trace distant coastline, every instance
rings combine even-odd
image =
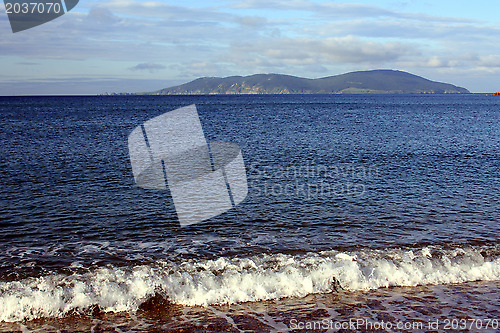
[[[393,70],[374,70],[370,71],[361,71],[315,79],[311,79],[281,74],[258,74],[247,76],[234,76],[221,78],[215,77],[209,77],[199,78],[187,83],[151,92],[136,93],[136,95],[215,95],[258,94],[470,94],[469,90],[465,88],[446,83],[432,81],[416,75],[401,71]]]

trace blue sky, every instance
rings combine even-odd
[[[75,9],[54,21],[16,34],[12,33],[2,3],[0,15],[0,95],[41,94],[95,94],[107,92],[130,92],[151,91],[186,82],[198,77],[280,73],[313,78],[335,75],[358,70],[381,69],[399,69],[431,79],[462,86],[473,92],[490,92],[500,90],[500,44],[499,1],[377,1],[359,0],[355,2],[311,0],[287,0],[148,1],[116,0],[92,1],[81,0]]]

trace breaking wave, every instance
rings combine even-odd
[[[136,311],[140,305],[155,295],[160,295],[172,303],[189,306],[193,306],[265,300],[287,297],[299,297],[314,293],[328,293],[342,288],[348,290],[365,290],[393,286],[411,286],[429,284],[444,284],[483,280],[500,280],[500,250],[498,246],[473,246],[450,248],[427,246],[419,249],[402,249],[310,252],[302,255],[280,254],[260,254],[247,257],[224,257],[208,260],[193,259],[180,262],[157,262],[152,264],[129,267],[105,267],[69,274],[52,274],[13,281],[0,282],[0,320],[9,322],[46,317],[58,317],[77,312],[84,312],[96,306],[103,312]]]

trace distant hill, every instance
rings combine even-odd
[[[406,72],[393,70],[374,70],[370,71],[360,71],[316,79],[311,79],[279,74],[259,74],[247,76],[234,76],[222,78],[212,77],[199,78],[188,83],[148,93],[154,95],[195,95],[222,94],[356,94],[379,93],[404,94],[421,93],[470,93],[467,89],[444,83],[432,81]]]

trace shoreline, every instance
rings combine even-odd
[[[267,332],[337,332],[353,332],[357,331],[370,332],[400,332],[404,331],[419,332],[443,332],[453,330],[464,332],[497,332],[499,328],[500,306],[496,301],[500,298],[500,281],[477,281],[458,284],[379,288],[374,290],[349,292],[345,290],[323,294],[313,294],[300,298],[291,297],[274,300],[202,307],[191,307],[164,303],[152,300],[135,313],[118,312],[114,313],[96,313],[89,315],[76,314],[59,318],[45,318],[19,323],[0,323],[0,332],[50,331],[95,332],[113,332],[117,330],[141,332],[157,331],[170,332],[240,332],[244,331]]]

